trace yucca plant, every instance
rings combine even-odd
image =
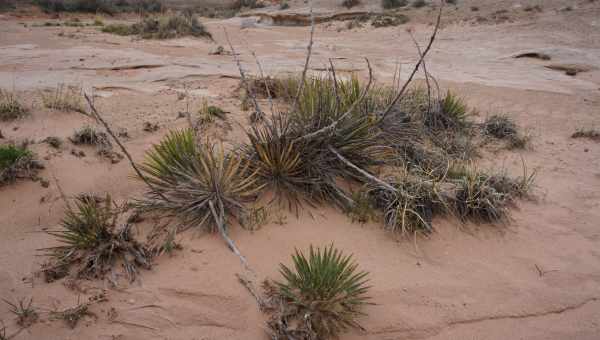
[[[257,175],[261,184],[273,191],[280,203],[284,202],[288,203],[290,209],[298,212],[299,207],[304,202],[312,204],[322,201],[325,197],[323,177],[314,166],[319,157],[319,149],[312,148],[303,141],[296,141],[296,135],[292,130],[289,122],[283,115],[276,115],[262,124],[253,126],[247,134],[250,143],[243,148],[243,153],[251,168]]]
[[[29,114],[29,110],[22,104],[14,93],[0,89],[0,121],[9,121],[24,117]]]
[[[153,188],[146,194],[146,198],[140,202],[140,207],[154,211],[160,211],[179,218],[189,227],[195,226],[205,228],[210,231],[217,231],[220,226],[225,226],[230,218],[242,223],[247,213],[244,203],[254,201],[258,193],[262,188],[257,182],[256,173],[250,170],[246,161],[235,152],[225,152],[223,148],[210,144],[196,144],[193,132],[189,130],[171,132],[159,145],[155,145],[147,154],[146,160],[142,166],[141,171]]]
[[[53,260],[53,264],[43,269],[53,275],[57,268],[65,269],[63,273],[68,273],[69,268],[76,267],[76,275],[80,277],[90,277],[101,278],[114,267],[117,261],[121,261],[130,280],[134,282],[139,267],[150,269],[151,253],[141,244],[136,241],[131,234],[131,225],[127,224],[119,227],[118,223],[123,210],[115,205],[108,194],[105,199],[90,195],[81,195],[76,198],[74,207],[69,206],[61,223],[63,230],[51,231],[47,232],[55,237],[62,244],[54,247],[43,249],[46,253]]]
[[[362,328],[356,319],[364,314],[363,309],[369,302],[367,272],[358,270],[358,265],[353,260],[351,255],[345,255],[332,245],[323,249],[310,247],[308,257],[301,252],[297,250],[292,257],[294,267],[290,268],[282,264],[280,270],[283,280],[268,288],[267,295],[273,300],[275,309],[269,322],[271,333],[273,339],[302,339],[311,340],[335,338],[341,333],[349,328]]]

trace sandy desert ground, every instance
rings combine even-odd
[[[293,249],[332,243],[353,254],[362,267],[370,271],[373,301],[360,321],[367,333],[352,331],[341,339],[600,339],[600,142],[569,138],[579,127],[600,127],[600,1],[546,1],[460,0],[457,8],[448,6],[443,28],[428,59],[429,70],[445,88],[452,89],[480,112],[477,121],[491,113],[506,113],[533,134],[532,148],[518,152],[489,147],[478,161],[486,168],[504,167],[518,175],[523,158],[529,167],[538,171],[535,199],[520,201],[508,225],[464,225],[452,218],[436,221],[436,233],[416,241],[394,237],[375,224],[358,225],[336,209],[326,207],[310,209],[313,216],[288,214],[285,224],[270,222],[255,231],[232,228],[231,235],[260,278],[278,278],[278,263],[288,263]],[[145,190],[125,160],[115,164],[94,154],[94,149],[66,144],[58,151],[41,142],[48,136],[69,137],[77,127],[93,122],[81,114],[57,112],[42,107],[40,92],[63,84],[76,85],[93,94],[98,108],[113,127],[128,130],[126,145],[136,161],[141,161],[145,152],[172,128],[186,127],[186,120],[177,116],[189,104],[198,106],[203,97],[229,111],[234,122],[231,131],[212,131],[210,137],[228,141],[241,140],[248,113],[240,110],[238,69],[230,55],[208,55],[218,45],[226,45],[223,28],[227,30],[246,70],[257,73],[251,50],[256,52],[268,75],[302,71],[309,27],[271,26],[250,18],[202,19],[215,39],[140,40],[103,33],[92,27],[35,27],[51,19],[38,12],[0,15],[0,88],[13,89],[33,108],[31,117],[0,125],[6,139],[37,141],[32,147],[47,167],[39,174],[51,182],[47,189],[38,182],[24,181],[0,188],[0,297],[8,300],[31,296],[42,314],[41,321],[20,332],[7,308],[0,306],[0,317],[13,339],[266,339],[263,317],[255,301],[235,277],[243,268],[218,235],[190,231],[177,236],[184,250],[156,259],[154,269],[141,272],[138,282],[114,288],[102,281],[80,281],[73,290],[60,281],[48,283],[35,274],[44,260],[36,250],[54,245],[54,239],[43,231],[56,228],[65,210],[54,176],[68,196],[84,192],[109,193],[118,201],[133,199]],[[390,83],[397,63],[403,64],[403,78],[418,58],[407,28],[425,45],[436,14],[428,9],[410,9],[411,22],[397,27],[345,29],[344,21],[317,24],[311,70],[320,71],[335,57],[341,75],[354,71],[366,77],[363,57],[369,57],[378,83]],[[49,320],[45,313],[56,308],[64,309],[103,291],[109,300],[92,306],[95,317],[87,317],[73,330],[62,322]],[[587,71],[571,76],[546,66],[576,64]],[[550,54],[551,61],[513,57],[526,51]],[[337,10],[329,1],[315,2],[317,15]],[[306,13],[308,4],[293,1],[290,11]],[[506,9],[508,18],[499,22],[490,18],[498,9]],[[146,121],[160,125],[157,132],[143,131]],[[524,6],[542,4],[542,12],[524,12]],[[141,234],[153,225],[147,221],[136,226]],[[70,149],[84,150],[86,157],[74,157]],[[178,94],[188,92],[190,100],[182,100]],[[481,10],[475,14],[470,8],[476,4]]]

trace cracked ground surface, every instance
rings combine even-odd
[[[569,138],[580,127],[600,127],[600,9],[597,2],[577,1],[572,11],[560,11],[568,1],[547,1],[543,12],[528,17],[512,1],[489,1],[490,11],[507,8],[516,19],[501,23],[474,24],[468,20],[446,24],[428,60],[428,68],[444,88],[451,88],[479,111],[478,121],[493,113],[506,113],[533,134],[532,149],[519,152],[487,148],[479,161],[484,168],[503,168],[519,176],[522,159],[538,173],[535,200],[519,202],[507,226],[462,225],[452,218],[436,221],[437,232],[427,239],[397,240],[375,224],[357,225],[339,212],[324,206],[298,218],[290,214],[282,225],[272,221],[254,232],[234,228],[230,234],[260,278],[278,278],[277,268],[297,248],[333,243],[353,255],[371,273],[373,302],[361,322],[368,332],[345,334],[341,339],[600,339],[600,142]],[[231,112],[232,129],[209,131],[209,136],[228,142],[241,140],[249,112],[240,111],[237,68],[230,55],[208,55],[218,44],[225,45],[222,27],[227,29],[246,69],[257,72],[250,50],[255,50],[268,74],[301,71],[308,32],[307,27],[279,27],[257,24],[242,31],[240,18],[206,21],[217,43],[201,39],[143,41],[100,33],[95,28],[35,27],[49,19],[0,17],[0,87],[16,90],[33,109],[32,116],[12,123],[0,123],[0,129],[7,138],[42,140],[49,136],[68,137],[77,128],[91,122],[81,114],[56,112],[42,108],[40,92],[65,82],[95,94],[98,108],[115,128],[126,128],[130,137],[125,143],[136,160],[142,160],[144,152],[171,129],[186,126],[185,119],[178,119],[178,112],[201,104],[203,98]],[[31,295],[42,313],[42,321],[16,335],[15,339],[265,339],[263,318],[254,301],[234,276],[243,269],[218,236],[190,232],[179,236],[184,250],[159,258],[153,270],[141,272],[141,281],[113,289],[105,282],[46,283],[34,274],[43,261],[35,250],[53,245],[53,240],[42,231],[56,227],[65,209],[54,181],[48,189],[33,181],[0,188],[0,298],[10,299]],[[397,28],[338,30],[344,22],[317,25],[312,68],[317,73],[334,57],[341,77],[354,70],[365,77],[363,56],[371,60],[378,83],[390,82],[397,62],[402,63],[405,77],[417,57],[406,28],[411,27],[423,45],[431,29],[427,12],[414,12],[415,22]],[[73,157],[70,143],[58,151],[38,142],[32,147],[47,165],[41,176],[50,179],[55,175],[68,196],[84,192],[109,193],[119,201],[135,198],[144,191],[125,161],[114,165],[85,148],[86,158]],[[91,307],[97,318],[87,318],[73,331],[59,321],[48,321],[46,311],[74,306],[79,300],[107,289],[108,301]],[[548,65],[583,64],[588,70],[572,77]],[[0,316],[11,335],[18,329],[7,309],[0,306]],[[529,52],[550,54],[551,61],[512,57]],[[453,16],[469,15],[474,2],[465,0]],[[152,133],[143,130],[145,122],[157,123],[161,129]],[[153,225],[148,221],[138,227],[141,234]],[[329,2],[323,1],[323,11],[331,9]],[[180,100],[180,93],[187,93],[189,100]],[[477,1],[484,13],[486,1]]]

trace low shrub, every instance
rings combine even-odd
[[[341,4],[343,6],[349,9],[360,4],[362,2],[359,0],[343,0]]]
[[[33,2],[46,12],[79,12],[98,13],[115,14],[119,12],[159,12],[165,9],[162,0],[36,0]]]

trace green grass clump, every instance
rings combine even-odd
[[[203,125],[209,124],[214,122],[218,119],[219,120],[226,121],[227,119],[226,112],[219,107],[213,105],[209,105],[207,100],[203,100],[201,107],[198,111],[199,117],[198,124]]]
[[[14,93],[10,92],[0,89],[0,121],[9,121],[21,118],[29,114],[29,110],[22,104]]]
[[[91,195],[81,195],[76,198],[74,207],[69,206],[61,223],[62,230],[48,232],[55,237],[61,245],[43,250],[54,260],[52,265],[43,270],[53,274],[57,268],[64,268],[66,273],[73,268],[77,277],[88,278],[102,278],[118,263],[122,263],[126,273],[132,283],[135,279],[139,268],[150,268],[151,254],[145,247],[134,239],[130,224],[119,225],[124,208],[117,206],[108,195],[104,199]]]
[[[154,146],[148,153],[142,168],[143,173],[154,189],[147,193],[146,198],[140,203],[141,207],[153,211],[161,211],[169,215],[179,217],[189,226],[201,227],[211,231],[217,231],[220,224],[225,225],[233,220],[241,223],[248,216],[248,210],[243,204],[255,200],[259,190],[255,173],[249,171],[248,164],[237,155],[210,144],[197,144],[192,130],[173,131],[159,144]]]
[[[119,24],[115,24],[107,25],[102,28],[103,32],[121,35],[138,35],[144,39],[169,39],[187,36],[202,37],[207,37],[212,39],[212,35],[206,29],[195,16],[179,14],[166,16],[145,18],[140,22],[131,25]]]
[[[43,166],[34,159],[33,153],[24,146],[18,146],[10,144],[5,145],[0,145],[0,186],[14,182],[18,179],[25,178],[35,178],[38,172]]]
[[[310,247],[308,256],[297,250],[292,257],[293,265],[292,269],[282,264],[280,270],[283,280],[272,285],[267,283],[265,287],[268,295],[273,302],[273,312],[268,324],[272,338],[277,339],[327,339],[336,338],[349,328],[363,329],[356,319],[364,315],[363,307],[369,303],[367,272],[359,271],[357,263],[353,261],[352,255],[346,256],[332,245],[323,249]]]

